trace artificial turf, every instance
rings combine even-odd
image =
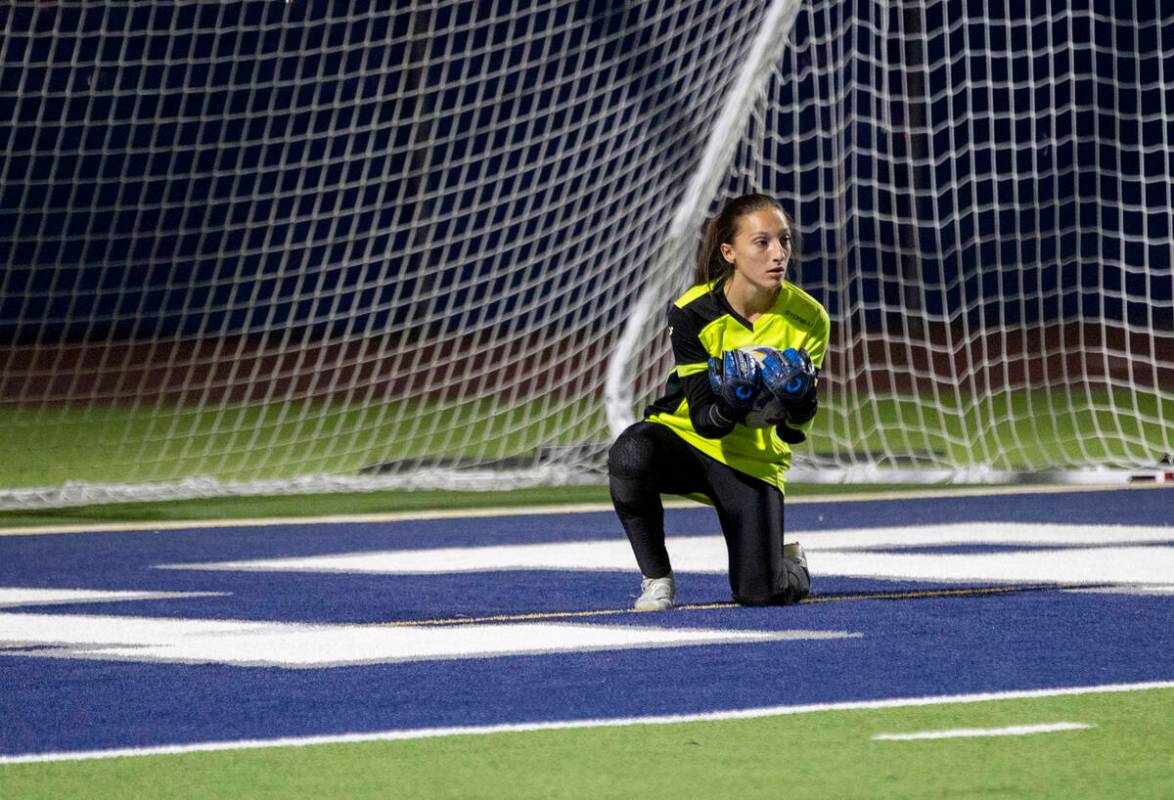
[[[561,449],[581,450],[580,457],[598,459],[610,439],[602,405],[594,400],[537,401],[502,410],[483,401],[443,405],[400,402],[353,408],[337,404],[298,402],[218,406],[102,406],[12,407],[0,409],[0,488],[55,487],[72,481],[101,484],[171,482],[198,479],[223,482],[267,480],[288,481],[304,476],[346,476],[409,471],[419,464],[462,466],[487,463],[528,467]],[[979,399],[951,392],[937,397],[890,396],[854,405],[829,399],[801,452],[815,460],[950,469],[984,465],[994,469],[1020,471],[1108,464],[1155,464],[1174,449],[1174,398],[1160,393],[1091,391],[1071,393],[1044,389],[1000,393]]]
[[[761,718],[449,736],[421,739],[128,757],[70,762],[0,765],[0,796],[30,800],[65,797],[146,798],[246,797],[251,798],[623,798],[639,797],[736,798],[956,798],[1063,799],[1082,797],[1165,797],[1174,783],[1174,688],[860,710],[833,710]],[[997,736],[909,741],[876,741],[875,734],[991,728],[1058,722],[1080,723],[1088,728],[1021,736]]]

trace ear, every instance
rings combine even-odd
[[[732,246],[727,243],[722,243],[720,246],[720,251],[724,260],[731,265],[735,263],[735,252]]]

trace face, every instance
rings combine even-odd
[[[768,208],[746,214],[739,218],[732,242],[721,244],[722,257],[734,266],[734,278],[746,281],[757,287],[772,290],[779,289],[785,277],[792,249],[791,230],[782,212],[776,209]]]

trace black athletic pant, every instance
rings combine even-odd
[[[698,451],[664,425],[639,421],[625,430],[614,443],[609,453],[610,490],[614,506],[633,548],[639,567],[646,578],[664,577],[671,571],[665,540],[661,494],[702,494],[714,501],[729,553],[729,578],[734,600],[745,605],[786,604],[796,602],[810,591],[810,579],[805,570],[783,561],[784,497],[777,487],[739,472]]]

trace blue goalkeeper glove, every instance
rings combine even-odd
[[[818,371],[814,366],[807,351],[803,349],[788,348],[781,351],[772,351],[763,358],[760,368],[763,384],[782,404],[787,415],[787,421],[794,424],[802,424],[814,417],[818,404],[816,393]]]
[[[751,410],[760,385],[760,377],[757,363],[753,357],[747,353],[739,350],[724,351],[720,359],[715,357],[708,360],[708,376],[713,393],[733,412],[738,415],[743,415]]]

